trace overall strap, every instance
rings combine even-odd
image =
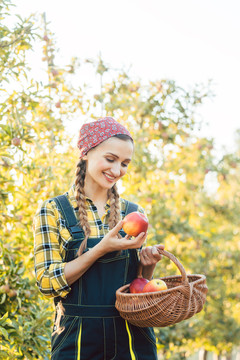
[[[126,203],[125,216],[132,212],[137,211],[138,207],[135,203],[131,202],[126,200]]]
[[[67,227],[70,231],[72,235],[75,233],[83,232],[82,228],[79,226],[72,206],[69,201],[66,195],[60,195],[55,197],[52,199],[56,202],[59,207],[64,219],[65,219]]]
[[[55,197],[51,200],[54,200],[57,204],[66,222],[67,227],[70,231],[72,235],[75,233],[83,232],[82,228],[77,224],[77,220],[71,204],[70,203],[66,195],[60,195]],[[126,200],[126,203],[125,216],[130,213],[138,210],[138,206],[134,203]]]

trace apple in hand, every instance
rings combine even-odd
[[[135,279],[130,283],[130,288],[129,286],[130,293],[142,293],[143,291],[144,286],[150,281],[144,278],[137,278]]]
[[[146,292],[151,292],[160,291],[168,289],[166,284],[163,280],[159,279],[152,279],[144,286],[143,290],[144,294]]]
[[[133,212],[129,214],[123,219],[123,225],[122,227],[125,233],[131,236],[137,237],[141,232],[146,232],[148,228],[148,221],[147,217],[143,214],[139,212]]]

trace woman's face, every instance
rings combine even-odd
[[[111,137],[94,148],[89,151],[83,158],[87,162],[85,183],[93,186],[93,190],[99,188],[108,190],[127,172],[127,168],[131,160],[133,152],[133,143],[129,140],[122,140],[115,137]]]

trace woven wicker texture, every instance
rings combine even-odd
[[[139,327],[146,327],[150,326],[157,327],[165,327],[187,319],[191,317],[195,314],[201,311],[205,302],[208,289],[206,283],[206,276],[197,274],[191,275],[187,275],[183,266],[175,256],[167,251],[158,249],[159,253],[167,257],[172,261],[173,261],[180,271],[181,275],[163,277],[159,278],[166,282],[168,289],[160,291],[134,294],[129,293],[129,288],[130,284],[123,286],[116,291],[116,298],[115,307],[119,312],[121,317],[127,320],[132,324]],[[142,277],[140,273],[138,277]]]

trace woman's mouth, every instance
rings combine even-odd
[[[109,174],[103,173],[106,179],[110,182],[114,182],[115,181],[115,177],[110,176]]]

